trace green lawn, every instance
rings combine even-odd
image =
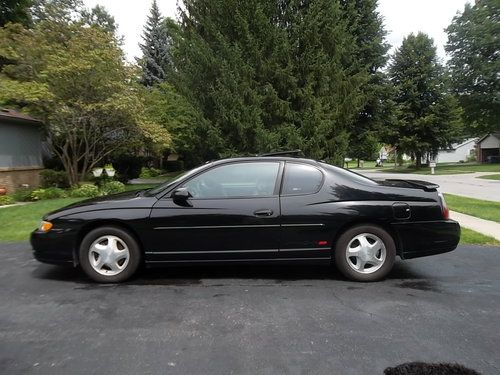
[[[28,239],[30,232],[34,230],[39,224],[42,216],[49,212],[78,201],[86,198],[65,198],[61,199],[56,199],[46,200],[9,207],[0,208],[0,221],[2,225],[0,232],[0,241],[25,241]],[[126,185],[126,190],[132,190],[145,189],[157,186],[157,184],[137,184],[135,185]]]
[[[461,235],[460,244],[464,244],[487,245],[500,246],[500,242],[494,238],[490,237],[466,228],[461,227]]]
[[[500,174],[493,174],[491,175],[486,175],[478,177],[479,178],[483,179],[500,180]]]
[[[0,222],[2,223],[2,227],[0,231],[0,241],[28,241],[29,233],[37,228],[41,220],[42,216],[49,212],[78,201],[83,199],[81,198],[64,198],[62,199],[57,199],[47,200],[10,207],[0,208]]]
[[[481,200],[465,197],[448,194],[445,194],[445,198],[448,206],[451,210],[459,212],[484,219],[489,220],[495,221],[500,223],[500,202]]]

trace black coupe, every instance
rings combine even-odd
[[[46,215],[40,227],[32,233],[31,238],[35,258],[42,262],[56,264],[67,263],[80,266],[91,279],[100,282],[121,282],[131,277],[143,263],[147,266],[171,264],[226,262],[333,262],[347,278],[359,281],[374,281],[382,279],[390,271],[397,256],[406,259],[448,252],[456,248],[460,237],[460,228],[457,222],[449,219],[446,203],[434,184],[413,180],[391,180],[375,181],[347,170],[314,160],[276,156],[226,159],[208,163],[153,189],[129,192],[79,202]]]

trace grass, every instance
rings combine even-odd
[[[445,194],[446,201],[448,206],[451,210],[459,212],[484,219],[494,221],[500,223],[500,202],[489,201],[476,199],[454,195],[449,194]]]
[[[478,178],[484,179],[499,180],[500,180],[500,174],[491,174],[493,175],[489,175],[479,176]]]
[[[487,236],[469,229],[461,227],[461,235],[460,244],[466,244],[485,245],[500,246],[500,241],[499,241],[492,237]]]
[[[41,220],[42,216],[49,212],[83,199],[81,198],[64,198],[60,199],[47,200],[10,207],[0,208],[0,221],[2,224],[2,228],[0,232],[0,241],[24,241],[28,240],[30,232],[37,228]]]
[[[20,205],[10,207],[0,208],[0,221],[2,224],[2,228],[0,231],[0,242],[5,241],[24,241],[28,240],[30,232],[34,230],[38,226],[43,215],[60,208],[86,198],[64,198],[60,199],[54,199],[46,200]],[[157,184],[137,184],[133,185],[126,185],[127,190],[145,189],[157,186]]]

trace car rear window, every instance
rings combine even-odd
[[[317,192],[321,187],[323,180],[323,173],[318,169],[310,165],[294,163],[286,163],[285,174],[282,192],[282,195],[313,194]]]

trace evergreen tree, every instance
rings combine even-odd
[[[447,89],[443,69],[437,61],[436,50],[432,39],[425,34],[419,32],[417,35],[411,34],[404,39],[401,46],[395,51],[390,67],[390,77],[395,89],[395,100],[398,112],[397,125],[393,130],[392,137],[392,144],[396,146],[399,152],[410,153],[415,159],[417,168],[420,168],[422,156],[428,154],[435,155],[440,147],[449,146],[456,138],[460,131],[460,120],[461,112],[456,102]]]
[[[290,42],[295,48],[292,52],[292,56],[297,56],[294,62],[295,69],[294,74],[298,84],[294,109],[300,128],[305,150],[309,156],[341,165],[348,151],[349,132],[364,103],[362,87],[368,80],[368,73],[360,68],[361,64],[356,57],[356,37],[348,31],[348,21],[338,1],[324,0],[316,0],[306,4],[298,0],[292,9],[294,17],[292,24],[293,35]]]
[[[452,56],[448,63],[451,74],[454,91],[458,96],[459,100],[465,111],[465,118],[469,126],[468,133],[472,135],[478,135],[500,129],[500,38],[500,1],[496,0],[477,0],[474,5],[466,4],[463,12],[455,17],[447,29],[448,35],[448,43],[445,50]]]
[[[141,83],[146,86],[151,86],[165,81],[166,75],[166,70],[169,64],[170,56],[170,39],[167,33],[167,29],[164,24],[164,20],[160,13],[156,0],[154,0],[152,4],[151,10],[144,28],[143,42],[140,46],[143,56],[139,62],[143,71]]]
[[[31,18],[29,13],[29,9],[32,3],[32,0],[0,0],[0,27],[2,27],[8,22],[16,23],[20,23],[24,25],[29,25],[31,21]]]
[[[252,154],[277,149],[301,147],[310,156],[328,160],[340,164],[346,153],[350,127],[363,105],[361,87],[368,79],[368,71],[359,68],[355,53],[355,39],[348,29],[348,24],[339,1],[324,0],[300,1],[251,0],[243,2],[235,0],[185,0],[179,27],[173,35],[173,55],[175,68],[167,80],[203,115],[206,122],[206,141],[219,155]]]
[[[385,41],[386,32],[383,23],[383,19],[377,11],[377,0],[342,0],[345,16],[347,18],[349,31],[354,35],[356,46],[356,59],[361,70],[369,73],[369,79],[362,87],[364,99],[364,105],[352,127],[349,142],[349,156],[358,158],[358,167],[360,159],[371,159],[381,140],[380,136],[383,132],[383,128],[389,126],[391,121],[390,104],[390,92],[385,74],[381,69],[387,64],[387,53],[389,46]]]
[[[82,12],[82,19],[86,24],[93,25],[97,26],[104,30],[113,34],[116,34],[117,26],[114,17],[110,15],[104,7],[100,5],[96,5],[93,9],[84,9]]]

